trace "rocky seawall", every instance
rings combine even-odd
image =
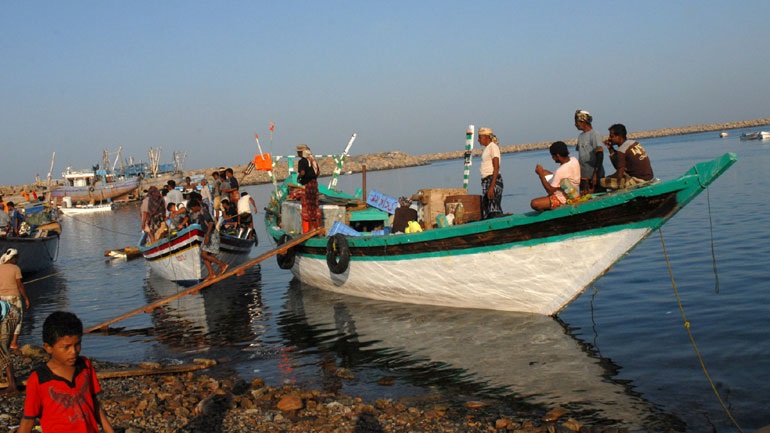
[[[400,151],[385,152],[373,154],[351,156],[346,159],[344,168],[345,172],[361,173],[365,165],[367,171],[374,171],[385,170],[430,164],[434,161],[460,159],[464,157],[464,150],[413,156]],[[763,119],[681,127],[629,133],[629,138],[637,140],[651,138],[714,131],[724,131],[732,129],[755,127],[770,125],[770,118]],[[243,175],[246,165],[233,167],[237,177],[245,186],[270,182],[267,172],[254,170],[249,174]],[[556,140],[533,143],[501,145],[501,152],[506,153],[530,151],[548,148],[552,142]],[[337,163],[331,158],[317,158],[323,176],[332,175]],[[286,165],[277,165],[275,175],[280,180],[285,179],[288,173]],[[209,177],[216,167],[204,170],[192,170],[185,172],[186,177],[198,174],[205,174]],[[561,140],[570,145],[576,145],[577,131],[574,137]],[[473,156],[481,156],[481,150],[477,144]]]
[[[365,165],[367,171],[375,171],[425,165],[435,161],[464,158],[464,151],[461,149],[456,151],[421,155],[412,155],[399,151],[395,151],[361,155],[351,155],[345,160],[344,172],[362,173]],[[697,125],[629,133],[629,138],[641,139],[714,131],[725,131],[733,129],[757,127],[770,125],[770,118],[702,125]],[[247,164],[232,167],[238,180],[243,185],[253,185],[271,182],[267,172],[254,170],[246,175]],[[5,201],[12,200],[16,202],[22,201],[21,194],[25,191],[38,191],[38,196],[46,190],[42,185],[29,184],[13,186],[0,186],[0,195],[4,195]],[[174,176],[145,181],[141,188],[145,189],[153,184],[157,185],[165,183],[168,178],[176,178],[178,185],[185,176],[205,175],[210,180],[211,174],[220,167],[187,170]],[[546,149],[554,140],[534,143],[501,145],[501,152],[507,153]],[[323,176],[333,175],[337,163],[331,157],[317,158]],[[285,164],[276,164],[275,175],[279,181],[285,179],[289,171]],[[561,140],[570,145],[576,144],[577,131],[575,136]],[[476,146],[473,156],[480,156],[481,150]]]

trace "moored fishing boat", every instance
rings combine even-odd
[[[559,312],[633,247],[672,217],[736,161],[736,155],[728,153],[717,159],[697,164],[679,178],[663,182],[656,181],[629,189],[598,195],[542,213],[532,212],[426,230],[418,233],[345,235],[338,232],[327,238],[313,238],[279,256],[279,263],[303,282],[330,291],[380,300],[455,307],[504,310],[553,315]],[[265,215],[267,233],[279,244],[293,236],[289,215],[285,215],[288,187],[296,181],[290,177],[276,192]],[[338,222],[348,223],[360,209],[361,200],[321,186],[320,191],[327,199],[345,200],[356,205],[344,205]]]
[[[135,177],[123,179],[117,179],[103,171],[85,170],[80,171],[67,169],[63,174],[66,185],[57,187],[51,191],[51,197],[60,205],[68,196],[72,203],[78,204],[80,202],[88,204],[102,203],[112,201],[128,200],[129,196],[136,194],[141,181],[141,177]]]
[[[18,265],[23,273],[36,273],[52,267],[58,256],[61,227],[57,219],[56,210],[43,205],[28,206],[24,211],[24,217],[19,236],[9,235],[0,236],[0,251],[5,252],[9,247],[18,250]]]
[[[740,140],[761,140],[770,139],[770,132],[766,131],[757,131],[753,132],[749,132],[740,134]]]
[[[138,247],[153,272],[163,278],[181,283],[194,283],[200,281],[208,275],[201,259],[201,248],[206,234],[199,224],[192,224],[174,233],[148,244],[146,233],[142,236]],[[243,238],[238,236],[237,232],[228,232],[224,230],[220,232],[220,253],[217,257],[229,265],[236,265],[245,262],[253,248],[257,243],[257,237],[249,238]]]
[[[91,204],[77,205],[67,206],[65,200],[65,205],[59,207],[60,212],[64,214],[85,214],[92,213],[109,212],[115,209],[115,205],[112,203],[95,204]]]

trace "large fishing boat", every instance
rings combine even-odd
[[[565,307],[636,245],[672,217],[732,165],[737,159],[735,154],[728,153],[719,158],[697,164],[678,178],[667,181],[654,181],[623,190],[584,197],[553,210],[518,214],[433,228],[434,216],[443,217],[445,201],[431,205],[430,213],[425,209],[424,231],[414,233],[387,234],[388,213],[374,208],[380,199],[362,198],[319,185],[325,227],[329,236],[312,238],[278,256],[279,266],[290,270],[300,281],[325,290],[367,298],[417,304],[514,311],[554,315]],[[290,189],[297,187],[296,172],[275,189],[265,215],[266,228],[270,237],[281,245],[302,232],[299,202],[290,200]],[[368,219],[376,222],[362,233],[350,230],[349,224]],[[445,196],[434,190],[428,202]],[[464,213],[478,212],[468,204]],[[452,198],[459,192],[451,190]]]
[[[63,174],[66,185],[57,187],[51,191],[51,196],[58,204],[62,204],[68,196],[68,202],[76,205],[105,203],[114,201],[127,200],[132,195],[136,196],[141,180],[140,176],[123,179],[117,179],[104,170],[73,170],[69,168]]]

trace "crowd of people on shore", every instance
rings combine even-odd
[[[655,179],[648,154],[639,142],[628,139],[626,126],[618,123],[609,127],[609,137],[603,141],[601,134],[592,126],[593,118],[587,110],[576,110],[574,117],[575,127],[580,131],[575,148],[577,157],[571,155],[568,147],[562,140],[550,144],[549,151],[553,161],[559,165],[554,172],[547,170],[540,164],[536,165],[535,172],[546,193],[543,197],[534,198],[531,202],[531,208],[541,212],[557,208],[571,201],[575,201],[595,193],[624,189],[637,184],[648,182]],[[501,155],[498,139],[490,128],[479,128],[478,141],[483,148],[481,159],[481,208],[482,219],[495,218],[504,215],[501,204],[504,187],[500,163]],[[612,174],[605,176],[604,165],[604,146],[609,154],[609,159],[616,171]]]
[[[252,197],[245,191],[241,192],[239,184],[232,168],[218,170],[211,174],[212,182],[205,178],[197,184],[192,183],[191,178],[186,176],[184,185],[178,188],[174,179],[168,180],[161,190],[153,185],[146,192],[140,208],[141,223],[142,229],[146,236],[147,245],[174,234],[192,224],[199,224],[205,233],[201,256],[209,273],[208,280],[226,272],[228,265],[217,257],[220,251],[220,231],[243,231],[245,238],[252,239],[256,236],[253,225],[253,214],[257,212],[257,207]],[[214,272],[212,264],[219,266],[219,272]]]

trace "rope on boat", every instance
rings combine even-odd
[[[710,199],[710,195],[709,190],[710,189],[706,188],[709,222],[710,240],[712,256],[712,267],[714,272],[715,282],[715,293],[719,295],[719,280],[717,266],[715,250],[714,243],[713,228],[713,224],[711,214]]]
[[[708,371],[704,361],[695,341],[691,328],[691,324],[687,319],[674,277],[670,261],[667,252],[663,235],[660,227],[658,230],[660,237],[664,255],[675,296],[677,301],[681,316],[684,322],[684,326],[702,369],[718,401],[728,417],[739,432],[744,432],[735,419],[727,406],[722,399]]]
[[[34,283],[65,273],[65,269],[60,271],[56,272],[42,276],[29,280],[24,280],[23,283],[25,285]],[[79,263],[78,266],[88,266],[95,263],[104,261],[104,258],[100,258],[95,260],[82,263]],[[57,254],[58,256],[58,251]]]
[[[108,229],[102,226],[97,225],[83,220],[72,216],[65,213],[61,216],[71,219],[80,223],[92,226],[101,230],[118,234],[130,237],[135,239],[136,234],[130,234],[114,230]]]

